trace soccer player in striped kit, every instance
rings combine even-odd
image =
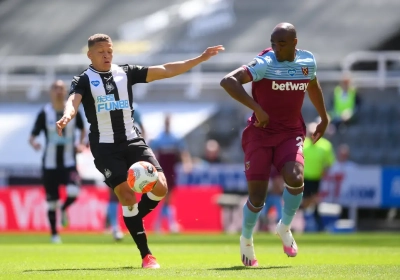
[[[62,129],[75,117],[79,104],[82,103],[90,126],[89,140],[96,167],[104,175],[106,184],[113,189],[122,205],[124,221],[141,254],[143,268],[159,268],[160,266],[148,247],[146,234],[143,225],[143,218],[152,211],[165,196],[168,190],[165,176],[159,163],[133,123],[132,115],[133,105],[132,85],[139,83],[146,83],[161,79],[170,78],[186,72],[192,68],[224,50],[222,46],[209,47],[199,56],[188,60],[147,67],[135,65],[117,65],[112,63],[113,55],[113,44],[111,38],[104,34],[96,34],[88,38],[88,57],[91,61],[91,65],[78,76],[73,79],[68,100],[65,108],[63,117],[57,122],[58,132],[62,134]],[[142,195],[141,199],[138,204],[133,190],[127,184],[127,170],[134,162],[145,161],[152,163],[159,172],[159,181],[151,192]]]
[[[59,197],[59,187],[61,184],[66,185],[67,198],[61,207],[61,214],[63,227],[68,225],[68,217],[66,211],[69,206],[73,204],[79,194],[80,178],[76,168],[76,152],[82,151],[86,134],[81,114],[78,111],[76,117],[63,132],[61,135],[58,135],[55,124],[58,119],[62,116],[67,92],[63,81],[59,80],[51,84],[50,93],[51,102],[46,104],[43,109],[39,112],[32,130],[29,142],[35,150],[41,150],[41,145],[36,141],[36,137],[43,131],[46,138],[46,143],[43,156],[42,165],[42,179],[45,190],[48,210],[48,217],[50,226],[52,243],[60,243],[61,240],[58,234],[56,219],[56,215]],[[76,129],[80,129],[80,142],[76,147],[75,142],[75,133]]]

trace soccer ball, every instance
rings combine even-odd
[[[158,173],[155,167],[151,163],[144,161],[140,161],[135,163],[129,168],[127,177],[127,181],[129,186],[134,192],[141,193],[146,193],[152,191],[154,187],[158,181]]]

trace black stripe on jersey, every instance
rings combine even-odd
[[[46,125],[47,121],[46,120],[46,116],[47,118],[45,111],[44,113],[44,109],[43,108],[44,115],[43,113],[44,117],[44,128],[43,132],[44,130],[45,140],[45,146],[43,155],[42,160],[42,168],[46,167],[45,166],[45,161],[47,150],[48,143],[49,141],[48,137],[48,133]]]
[[[64,166],[64,151],[65,145],[63,144],[61,145],[57,145],[56,148],[56,164],[57,168],[63,168]],[[61,112],[56,112],[56,120],[59,120],[63,115],[63,113]],[[62,135],[65,137],[66,131],[64,128],[62,131]]]
[[[123,113],[123,110],[114,110],[110,111],[111,123],[114,134],[114,143],[119,143],[127,141],[125,125]],[[103,83],[104,89],[107,95],[114,94],[115,102],[120,100],[118,89],[113,77],[112,72],[108,73],[99,73]]]

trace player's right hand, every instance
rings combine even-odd
[[[60,120],[56,122],[57,131],[59,136],[62,136],[62,131],[64,127],[68,124],[71,119],[71,117],[69,116],[64,115]]]
[[[34,142],[31,144],[34,150],[39,151],[41,148],[41,144],[37,142]]]
[[[256,120],[254,124],[254,126],[264,128],[269,124],[269,116],[264,110],[260,109],[256,111],[255,112]]]

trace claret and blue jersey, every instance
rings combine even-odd
[[[301,108],[303,103],[305,92],[310,81],[315,79],[316,75],[316,64],[315,59],[312,53],[304,50],[296,49],[296,55],[294,61],[287,61],[281,62],[277,61],[273,50],[269,48],[260,53],[254,60],[244,67],[253,80],[252,93],[254,100],[269,114],[270,120],[269,124],[264,130],[275,133],[304,130],[304,122],[301,113]],[[251,123],[255,121],[254,113],[251,120]]]

